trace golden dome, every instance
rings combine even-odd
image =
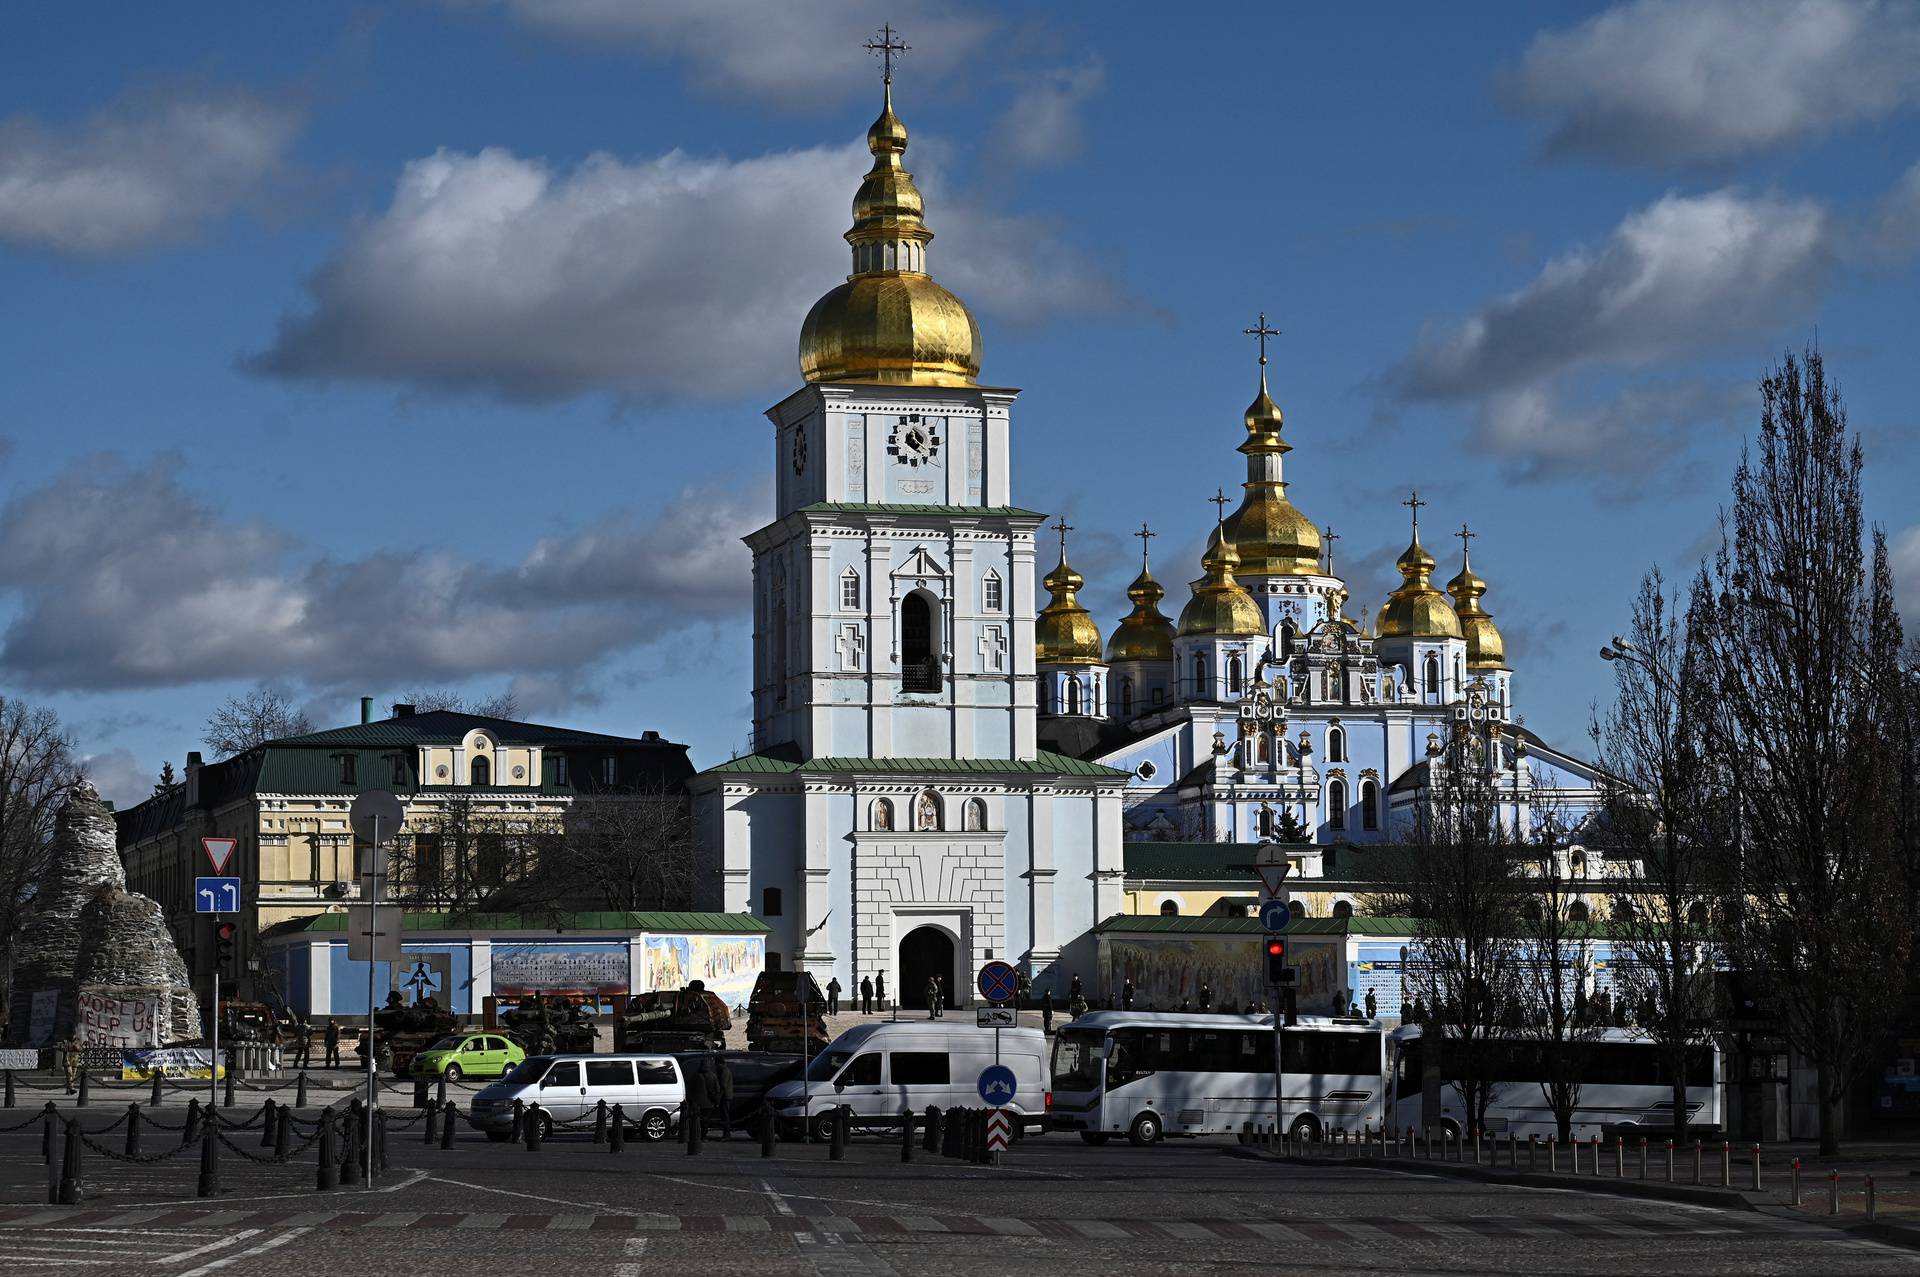
[[[1416,525],[1414,539],[1395,564],[1403,577],[1403,585],[1391,592],[1379,615],[1377,637],[1463,637],[1460,621],[1446,595],[1432,585],[1430,575],[1437,563],[1418,541]]]
[[[923,198],[900,160],[907,146],[907,131],[893,111],[889,81],[883,111],[867,134],[874,161],[853,202],[853,226],[844,234],[853,251],[853,275],[817,301],[803,323],[799,348],[800,371],[808,382],[857,382],[951,386],[971,384],[981,368],[979,326],[965,304],[925,273],[926,244],[934,237],[923,221]]]
[[[1467,644],[1468,668],[1477,670],[1506,669],[1504,642],[1491,617],[1481,606],[1480,601],[1487,588],[1487,583],[1472,571],[1463,540],[1463,567],[1446,587],[1455,600],[1454,608]]]
[[[1110,663],[1126,661],[1172,661],[1175,655],[1173,647],[1174,624],[1160,612],[1157,605],[1165,597],[1165,591],[1151,575],[1144,550],[1142,571],[1127,589],[1127,596],[1134,604],[1134,610],[1123,618],[1109,640],[1106,657]]]
[[[1203,560],[1207,576],[1192,588],[1192,597],[1181,613],[1178,632],[1181,636],[1204,635],[1253,635],[1266,633],[1264,617],[1254,599],[1233,577],[1241,560],[1222,523],[1216,527]]]
[[[1243,415],[1248,437],[1236,449],[1249,457],[1249,476],[1241,506],[1225,520],[1226,535],[1242,557],[1241,571],[1248,575],[1317,575],[1320,570],[1322,538],[1314,523],[1288,501],[1285,482],[1280,480],[1278,459],[1292,448],[1281,436],[1283,414],[1269,393],[1263,352],[1258,394]],[[1258,459],[1266,454],[1277,458],[1270,466]]]
[[[1036,658],[1041,664],[1101,664],[1102,639],[1094,620],[1077,598],[1076,591],[1084,586],[1084,579],[1066,563],[1063,537],[1061,561],[1044,579],[1043,583],[1054,598],[1039,614],[1035,624]]]

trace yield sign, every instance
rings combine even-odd
[[[202,837],[201,842],[216,875],[222,874],[237,844],[236,838]]]
[[[1262,848],[1255,866],[1268,896],[1277,896],[1280,892],[1284,881],[1290,873],[1291,865],[1283,850],[1279,846],[1269,845]]]

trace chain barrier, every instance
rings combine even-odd
[[[318,1129],[298,1145],[289,1149],[285,1155],[275,1154],[261,1156],[251,1152],[228,1138],[224,1131],[216,1129],[215,1134],[221,1144],[251,1162],[258,1164],[284,1164],[293,1160],[313,1147],[321,1137]]]
[[[185,1153],[190,1153],[197,1156],[199,1151],[196,1144],[183,1144],[153,1155],[130,1155],[94,1141],[83,1131],[80,1135],[81,1142],[93,1151],[114,1161],[135,1165],[146,1165],[165,1161]]]
[[[31,1117],[16,1125],[0,1126],[0,1134],[14,1133],[36,1125],[43,1121],[46,1115],[45,1110],[41,1109],[34,1111]]]
[[[154,1128],[171,1132],[185,1131],[187,1124],[186,1120],[179,1124],[169,1124],[151,1116],[152,1108],[142,1110],[141,1116],[144,1124],[153,1126]]]
[[[404,1130],[409,1129],[425,1120],[428,1114],[428,1110],[422,1110],[413,1117],[405,1120],[396,1119],[390,1116],[385,1119],[390,1130]]]

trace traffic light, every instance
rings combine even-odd
[[[1265,944],[1267,983],[1274,986],[1290,983],[1291,971],[1287,964],[1286,942],[1283,937],[1276,935],[1268,935]]]
[[[237,932],[237,924],[231,921],[221,920],[214,924],[214,956],[216,969],[227,974],[234,974],[235,970]]]

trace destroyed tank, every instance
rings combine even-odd
[[[615,1049],[621,1051],[693,1052],[723,1049],[732,1017],[722,998],[706,989],[704,981],[694,980],[678,991],[656,991],[633,996],[615,1022]]]
[[[436,1000],[429,997],[411,1005],[402,1004],[399,993],[390,994],[386,1007],[374,1013],[376,1035],[373,1048],[377,1053],[384,1046],[392,1055],[385,1065],[397,1077],[408,1078],[414,1055],[455,1030],[458,1020],[453,1012],[440,1007]],[[364,1059],[368,1050],[367,1033],[363,1030],[359,1035],[355,1051]]]
[[[593,1053],[596,1049],[595,1027],[583,1005],[556,1000],[548,1001],[538,992],[529,999],[498,1014],[499,1026],[514,1038],[531,1055]]]
[[[747,1039],[750,1050],[789,1053],[816,1052],[825,1047],[829,1040],[824,1017],[825,999],[811,973],[766,971],[757,977],[748,1005]]]

